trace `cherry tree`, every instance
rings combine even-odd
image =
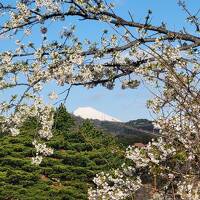
[[[137,22],[130,12],[127,19],[117,15],[113,4],[109,1],[98,0],[21,0],[16,2],[9,3],[2,1],[0,5],[1,14],[0,29],[1,39],[12,43],[12,47],[8,50],[2,50],[0,54],[0,94],[7,96],[0,99],[0,108],[1,116],[0,121],[3,132],[17,136],[20,132],[20,127],[27,118],[36,116],[39,120],[41,127],[33,142],[36,149],[36,156],[31,160],[35,164],[40,164],[43,157],[52,154],[53,150],[46,145],[45,141],[53,137],[52,133],[53,117],[53,105],[47,104],[43,97],[45,88],[53,81],[64,90],[58,93],[52,89],[47,96],[55,102],[60,100],[65,102],[72,87],[82,85],[88,88],[92,88],[98,85],[111,89],[115,87],[116,82],[120,80],[122,89],[139,87],[141,79],[156,89],[155,97],[147,102],[148,106],[156,116],[155,127],[160,130],[160,137],[150,142],[147,146],[139,148],[129,147],[126,152],[126,157],[132,161],[130,165],[125,164],[119,169],[115,169],[111,174],[99,173],[94,180],[96,187],[89,189],[89,199],[124,199],[128,197],[134,198],[134,194],[143,184],[142,172],[148,173],[148,177],[156,177],[159,181],[152,195],[152,199],[181,199],[185,200],[194,199],[200,199],[200,184],[199,171],[200,159],[199,155],[200,151],[200,127],[199,123],[200,115],[200,69],[199,54],[200,39],[199,35],[200,27],[199,19],[200,9],[190,11],[182,0],[176,1],[186,15],[186,19],[190,26],[189,31],[184,27],[178,31],[170,30],[164,22],[155,27],[151,22],[152,11],[148,11],[143,23]],[[65,21],[69,18],[76,20],[100,23],[110,26],[110,30],[102,30],[101,36],[98,43],[87,38],[83,42],[76,34],[76,24],[68,26]],[[53,41],[49,39],[48,28],[48,23],[59,24],[59,34],[55,36]],[[42,38],[41,43],[32,39],[36,35]]]

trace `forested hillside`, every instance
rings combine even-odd
[[[147,143],[153,138],[159,137],[158,136],[158,130],[154,129],[152,122],[152,121],[145,119],[138,119],[136,120],[131,120],[127,122],[117,122],[105,121],[95,120],[91,120],[94,125],[99,129],[100,129],[105,132],[112,134],[118,141],[126,146],[131,145],[135,143]],[[83,121],[83,119],[79,117],[73,116],[76,121],[77,124],[81,124]]]
[[[25,200],[59,199],[76,200],[82,200],[87,199],[87,193],[88,187],[92,184],[92,180],[96,173],[120,166],[124,161],[123,150],[111,135],[103,133],[102,131],[98,130],[88,121],[84,121],[81,125],[77,126],[70,114],[67,113],[65,107],[61,105],[57,110],[55,116],[55,121],[53,130],[54,136],[48,143],[54,150],[53,155],[44,159],[40,166],[32,165],[31,162],[31,157],[34,156],[35,150],[32,144],[33,139],[37,130],[38,124],[36,119],[30,119],[24,124],[18,137],[14,137],[1,135],[0,140],[0,199]]]

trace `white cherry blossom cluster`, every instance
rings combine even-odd
[[[141,149],[133,147],[128,147],[127,151],[126,152],[126,157],[134,162],[138,168],[140,167],[144,167],[148,166],[148,165],[151,160],[148,156],[147,156],[145,151],[141,151]]]
[[[199,200],[200,198],[200,184],[199,180],[196,180],[191,177],[187,177],[184,181],[180,181],[178,184],[178,188],[177,195],[178,193],[181,197],[181,199],[186,200],[191,199],[195,200]]]
[[[41,128],[38,132],[39,136],[42,138],[44,138],[48,140],[53,137],[52,132],[52,128],[54,120],[53,121],[53,116],[52,107],[50,106],[46,106],[42,108],[39,112],[39,116],[41,127]]]
[[[39,141],[35,140],[34,139],[33,144],[36,150],[36,156],[32,158],[32,164],[34,164],[38,165],[42,162],[43,156],[48,156],[52,154],[53,154],[53,149],[47,147],[45,143],[39,143],[37,142]]]
[[[141,180],[139,177],[135,178],[136,177],[129,178],[128,174],[129,175],[131,175],[135,172],[134,168],[128,167],[130,168],[126,168],[124,164],[122,171],[121,169],[114,170],[113,174],[105,173],[103,173],[97,174],[95,178],[94,177],[94,182],[97,188],[95,191],[91,187],[88,192],[89,198],[91,200],[101,199],[104,200],[110,199],[113,200],[124,199],[134,194],[141,186],[142,185]]]
[[[162,57],[151,63],[145,63],[144,66],[135,70],[136,73],[141,76],[153,85],[162,88],[160,94],[156,94],[156,97],[148,102],[148,107],[159,116],[154,123],[155,128],[159,131],[160,137],[152,141],[144,147],[139,148],[131,146],[126,150],[126,157],[131,160],[137,169],[147,169],[149,172],[149,176],[153,176],[155,173],[165,184],[162,186],[158,186],[156,193],[153,193],[152,198],[160,200],[167,198],[172,200],[174,195],[183,199],[199,199],[199,187],[196,183],[199,179],[193,175],[198,171],[199,156],[199,138],[200,134],[199,130],[200,108],[200,103],[198,97],[200,87],[199,82],[199,67],[195,64],[187,63],[186,60],[192,56],[186,53],[183,57],[177,47],[173,47],[168,45],[163,45],[163,43],[158,41],[155,46],[152,46],[153,54],[155,50],[159,54],[162,47]],[[92,192],[96,191],[101,196],[102,194],[96,189]],[[190,175],[186,176],[186,174],[190,174],[195,178],[191,179]],[[173,192],[170,185],[173,183]],[[131,55],[134,56],[134,51]]]
[[[37,155],[34,157],[32,157],[32,164],[37,165],[38,165],[42,162],[43,158],[43,156],[39,156]]]
[[[16,7],[18,12],[10,12],[10,19],[9,21],[5,23],[6,27],[9,27],[10,28],[19,26],[25,23],[30,20],[28,18],[32,15],[30,9],[23,3],[17,3],[17,7]]]
[[[45,0],[36,0],[35,3],[38,8],[45,8],[49,11],[52,12],[56,12],[54,11],[58,12],[60,9],[60,3],[61,1]]]

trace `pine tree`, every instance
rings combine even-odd
[[[54,116],[54,124],[53,128],[57,130],[64,131],[68,131],[70,127],[71,128],[75,124],[74,120],[71,116],[69,112],[68,114],[66,107],[65,108],[64,104],[61,104],[56,110]]]

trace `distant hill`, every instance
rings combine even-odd
[[[103,131],[111,134],[118,138],[122,143],[126,145],[130,145],[136,143],[147,143],[153,138],[157,137],[159,134],[158,135],[158,130],[154,129],[152,122],[152,121],[145,119],[141,119],[133,120],[126,122],[116,122],[106,121],[96,120],[90,119],[90,120],[98,129],[102,129]],[[75,118],[75,119],[78,124],[83,123],[81,122],[85,120],[83,118],[75,116],[72,113],[72,117]]]

